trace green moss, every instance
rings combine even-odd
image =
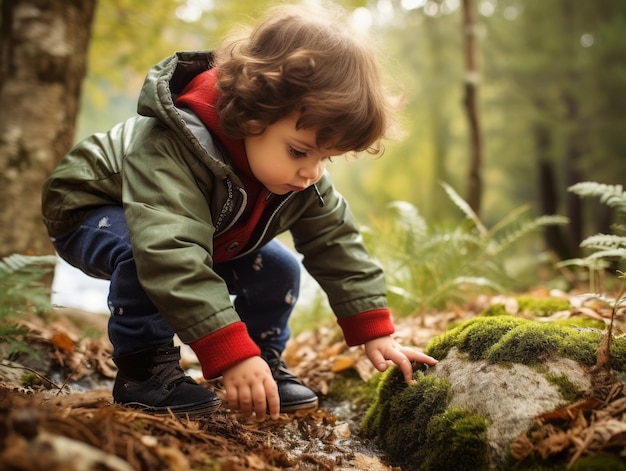
[[[562,327],[567,334],[563,339],[558,352],[564,357],[571,359],[582,365],[589,366],[593,366],[597,360],[597,351],[603,336],[603,334],[597,331],[581,330],[577,328]]]
[[[494,304],[490,306],[480,314],[480,316],[487,317],[492,317],[504,315],[510,315],[506,310],[505,305],[501,304],[497,303],[499,304]]]
[[[585,457],[578,460],[569,468],[572,471],[626,471],[626,463],[619,459],[620,458],[605,456],[588,456],[590,457]]]
[[[383,373],[378,384],[374,401],[368,409],[364,417],[362,425],[364,434],[370,437],[375,437],[385,430],[389,427],[389,412],[391,400],[396,392],[401,391],[407,387],[400,370],[394,367],[389,369]]]
[[[486,358],[493,363],[502,363],[511,362],[520,363],[526,365],[531,365],[545,361],[555,356],[563,340],[567,336],[563,328],[552,324],[542,324],[530,321],[520,327],[509,331],[486,353]]]
[[[512,329],[529,321],[511,316],[500,316],[496,317],[477,317],[469,320],[461,324],[439,336],[434,338],[427,346],[425,350],[427,354],[439,359],[444,359],[452,348],[456,347],[461,351],[468,353],[470,357],[475,360],[483,358],[486,350],[499,341],[504,334]]]
[[[424,352],[440,360],[446,357],[450,350],[455,347],[461,352],[466,353],[469,359],[474,361],[484,359],[494,363],[521,363],[529,366],[538,364],[557,356],[568,358],[586,366],[595,365],[597,349],[604,334],[599,329],[581,327],[577,323],[559,322],[540,322],[509,316],[497,316],[495,317],[478,317],[471,319],[436,337],[427,346]],[[613,337],[611,345],[611,365],[616,372],[626,372],[626,337]]]
[[[26,372],[21,377],[21,382],[23,387],[27,388],[40,386],[44,385],[44,382],[40,376],[36,374],[31,372]]]
[[[381,375],[374,401],[368,410],[362,424],[363,435],[373,438],[393,463],[408,469],[431,470],[447,469],[474,470],[488,469],[487,456],[489,447],[486,437],[487,426],[484,419],[468,411],[453,409],[447,410],[452,394],[448,381],[419,372],[414,375],[415,383],[410,385],[405,384],[399,368],[395,367]],[[550,372],[545,362],[557,356],[571,359],[588,366],[595,364],[597,350],[603,335],[601,331],[567,323],[539,322],[507,315],[479,316],[460,324],[432,340],[424,351],[439,359],[444,359],[452,348],[456,348],[473,360],[483,359],[493,363],[511,364],[520,363],[533,367],[555,385],[566,400],[575,402],[582,394],[565,375]],[[619,372],[626,369],[626,337],[613,337],[611,347],[612,367]],[[560,458],[551,461],[530,459],[522,463],[513,463],[511,469],[545,469],[558,470],[565,469]]]
[[[362,425],[364,435],[373,439],[388,455],[391,460],[397,463],[404,464],[412,463],[421,446],[425,443],[427,426],[434,415],[443,413],[450,400],[451,395],[450,386],[447,381],[429,376],[425,376],[422,372],[417,373],[415,383],[410,386],[398,387],[398,377],[401,381],[402,374],[398,367],[392,367],[389,375],[383,375],[378,398],[368,411]],[[388,394],[392,390],[391,384],[396,386],[392,394]]]
[[[381,373],[375,374],[368,382],[364,382],[354,369],[349,369],[335,376],[330,386],[327,396],[331,399],[339,401],[349,400],[354,404],[358,406],[364,404],[369,404],[374,400],[381,375]]]
[[[548,382],[556,386],[561,395],[569,402],[573,402],[581,398],[583,394],[568,378],[565,374],[548,373],[544,376]]]
[[[499,342],[504,335],[515,328],[526,324],[530,321],[510,316],[505,317],[489,318],[478,317],[470,321],[472,323],[459,333],[457,340],[457,346],[459,350],[468,354],[470,360],[475,361],[484,359],[487,352],[492,346]]]
[[[522,312],[529,313],[538,317],[545,317],[560,311],[570,310],[572,306],[568,300],[563,298],[543,297],[525,296],[521,296],[517,298],[519,310]]]
[[[570,327],[584,329],[595,329],[602,333],[606,328],[604,321],[587,317],[579,316],[574,316],[566,319],[555,320],[554,323],[557,324]]]
[[[488,443],[486,437],[487,426],[485,420],[481,417],[458,408],[446,410],[451,398],[450,384],[445,380],[426,375],[421,372],[416,373],[414,384],[407,386],[403,383],[400,370],[395,367],[382,376],[377,399],[368,411],[362,425],[363,434],[373,439],[385,452],[390,460],[406,469],[433,470],[449,469],[468,470],[486,470],[488,451]]]
[[[612,339],[610,351],[611,359],[611,365],[613,369],[617,372],[626,374],[626,336],[622,336],[618,337],[615,337]]]
[[[426,443],[420,449],[416,462],[421,463],[419,469],[426,471],[452,470],[459,471],[480,471],[488,469],[488,457],[487,424],[484,418],[480,416],[459,408],[452,408],[439,415],[433,417],[429,423],[426,433]]]
[[[458,345],[458,338],[463,329],[467,327],[467,323],[464,323],[459,326],[447,331],[431,340],[425,348],[425,353],[440,360],[446,357],[451,349]]]

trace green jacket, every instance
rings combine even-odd
[[[213,238],[232,227],[248,202],[241,182],[230,164],[229,157],[196,116],[175,108],[173,101],[186,84],[196,75],[212,66],[212,53],[207,51],[178,53],[155,66],[148,74],[139,97],[137,116],[115,126],[109,132],[92,135],[75,146],[63,160],[45,183],[42,199],[43,219],[52,238],[71,231],[95,208],[105,205],[122,205],[127,219],[140,281],[152,301],[184,342],[191,343],[239,320],[231,302],[226,284],[212,269]],[[303,255],[303,264],[327,294],[332,308],[339,320],[367,311],[386,307],[386,292],[382,270],[369,258],[346,201],[334,188],[326,173],[317,186],[326,204],[319,208],[313,189],[281,196],[273,215],[263,222],[263,229],[255,232],[257,239],[241,256],[259,247],[286,230],[291,232],[296,250]]]

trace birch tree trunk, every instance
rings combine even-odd
[[[96,0],[1,0],[0,55],[0,258],[15,253],[40,255],[53,252],[41,220],[40,196],[43,182],[72,144],[81,91],[81,85],[86,72],[87,53]]]

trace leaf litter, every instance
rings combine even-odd
[[[40,354],[37,358],[21,356],[18,362],[3,360],[0,366],[0,469],[21,471],[144,470],[282,470],[286,469],[345,470],[400,470],[386,464],[382,453],[371,443],[359,435],[359,426],[364,410],[348,400],[334,401],[327,396],[337,375],[352,371],[365,382],[376,373],[361,349],[346,347],[335,327],[323,326],[314,331],[303,332],[289,342],[283,357],[294,373],[320,395],[320,409],[282,415],[278,421],[256,422],[224,407],[209,417],[195,419],[151,415],[112,404],[110,391],[116,370],[111,358],[111,346],[105,336],[85,335],[84,317],[99,324],[95,330],[106,332],[106,317],[60,310],[53,320],[34,317],[20,323],[30,331],[24,340]],[[535,452],[546,458],[556,455],[567,456],[571,463],[580,457],[609,451],[626,457],[626,396],[617,382],[603,401],[597,398],[584,400],[536,418],[535,426],[513,443],[513,453],[520,460]],[[443,332],[451,322],[469,319],[493,303],[504,303],[511,314],[520,314],[512,297],[482,297],[466,308],[396,320],[396,337],[404,344],[423,348],[431,338]],[[608,320],[610,314],[604,305],[574,302],[571,311],[553,314],[555,319],[576,315]],[[183,346],[183,366],[191,372],[195,369],[193,354]],[[224,396],[219,381],[209,382],[196,378],[219,395]]]

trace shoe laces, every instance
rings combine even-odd
[[[261,356],[268,364],[273,377],[277,381],[293,381],[300,383],[296,376],[288,370],[285,362],[281,359],[280,355],[275,349],[262,349]]]
[[[156,379],[168,390],[170,390],[178,384],[188,379],[180,365],[180,360],[179,347],[169,347],[160,349],[153,359],[153,367],[151,368],[151,372]]]

